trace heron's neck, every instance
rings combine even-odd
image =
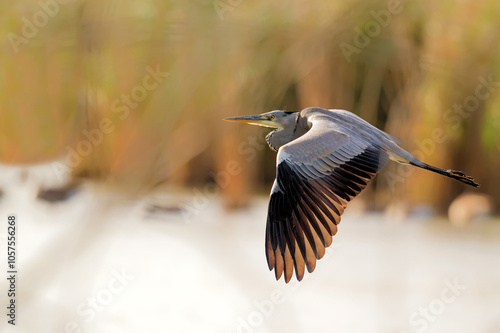
[[[283,129],[277,129],[272,131],[266,136],[266,141],[271,150],[276,151],[283,145],[290,141],[289,139],[287,142],[285,134]]]
[[[266,140],[270,148],[275,151],[278,151],[280,147],[292,141],[306,133],[308,130],[304,129],[300,121],[299,115],[298,115],[294,122],[290,124],[282,129],[277,129],[271,132],[266,136]]]

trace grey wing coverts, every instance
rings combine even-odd
[[[284,274],[286,283],[290,280],[294,270],[298,280],[302,280],[306,268],[310,273],[315,269],[316,261],[324,256],[325,250],[332,242],[332,236],[336,234],[338,224],[347,204],[362,191],[388,161],[387,144],[397,146],[395,139],[351,113],[341,110],[327,110],[310,108],[302,111],[310,128],[306,134],[280,148],[277,157],[277,176],[271,192],[266,229],[265,245],[267,262],[270,270],[274,269],[277,280]],[[353,119],[357,123],[353,128]]]

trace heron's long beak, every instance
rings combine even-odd
[[[233,122],[242,122],[252,124],[256,124],[261,125],[262,122],[268,120],[268,116],[258,115],[250,115],[252,116],[247,116],[231,117],[223,119],[224,121]]]
[[[275,124],[269,120],[269,116],[265,115],[250,115],[252,116],[247,116],[231,117],[223,119],[224,121],[233,122],[241,122],[253,125],[276,128],[276,124]]]

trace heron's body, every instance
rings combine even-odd
[[[291,279],[294,269],[298,280],[302,280],[305,268],[311,273],[315,268],[316,260],[321,258],[332,241],[342,214],[349,201],[361,192],[390,159],[399,163],[415,165],[456,179],[470,185],[478,186],[472,178],[458,171],[440,169],[423,163],[398,145],[398,140],[377,128],[350,112],[343,110],[329,110],[318,108],[308,108],[298,112],[274,111],[256,116],[227,118],[231,121],[240,121],[263,126],[277,128],[266,136],[266,140],[271,149],[277,151],[277,176],[272,188],[266,230],[266,256],[270,270],[274,269],[278,280],[284,271],[286,283]]]

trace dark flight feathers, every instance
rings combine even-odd
[[[276,183],[277,187],[273,189],[269,205],[266,233],[266,254],[269,270],[275,269],[276,280],[280,278],[284,272],[286,282],[290,281],[294,270],[298,281],[302,280],[306,268],[311,273],[315,268],[317,259],[322,259],[326,249],[332,242],[332,237],[337,231],[337,225],[347,203],[363,190],[380,169],[387,163],[388,158],[385,152],[376,147],[369,146],[355,155],[341,149],[324,156],[313,165],[299,164],[293,163],[285,159],[278,164]]]

